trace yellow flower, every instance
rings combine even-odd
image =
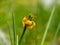
[[[29,20],[28,18],[24,17],[22,21],[23,25],[24,26],[22,27],[27,26],[28,29],[33,29],[31,28],[35,27],[35,25],[36,25],[34,21]]]

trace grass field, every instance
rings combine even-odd
[[[52,4],[51,2],[51,5],[46,4],[48,5],[44,6],[46,5],[42,4],[41,0],[40,1],[39,3],[39,0],[28,0],[30,1],[26,0],[0,0],[0,45],[60,45],[60,4],[59,3],[55,3],[59,1],[60,0],[58,0],[54,3]],[[32,15],[33,16],[37,16],[33,19],[36,24],[36,26],[35,27],[31,29],[27,29],[22,39],[21,44],[18,44],[18,42],[22,34],[24,28],[23,27],[22,21],[23,17],[28,16],[29,16],[30,12]]]

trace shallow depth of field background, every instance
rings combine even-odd
[[[28,16],[30,12],[33,16],[36,16],[36,18],[34,18],[34,20],[36,24],[36,26],[32,29],[27,29],[23,38],[21,42],[21,45],[53,45],[51,44],[56,45],[54,44],[59,45],[60,45],[60,0],[0,0],[0,45],[6,45],[4,44],[9,45],[11,45],[11,42],[10,37],[11,35],[12,43],[14,43],[14,42],[13,38],[14,40],[13,35],[14,37],[13,32],[13,24],[12,15],[14,15],[15,24],[14,24],[16,32],[16,35],[18,35],[18,40],[20,38],[23,31],[23,29],[22,20],[24,16]],[[45,39],[43,43],[45,44],[41,44],[44,37],[44,35],[46,30],[47,30],[45,37]],[[11,34],[9,36],[9,29],[10,31]],[[50,21],[50,16],[53,15],[51,18],[51,19]],[[9,28],[7,24],[7,22],[9,24]],[[47,27],[49,29],[46,29]]]

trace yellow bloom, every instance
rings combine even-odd
[[[31,29],[36,25],[35,22],[30,20],[25,17],[24,16],[22,23],[23,23],[23,27],[26,26],[27,26],[28,29]]]

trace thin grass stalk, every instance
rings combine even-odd
[[[26,30],[26,25],[23,30],[23,32],[19,40],[19,45],[20,45],[21,42]]]
[[[56,31],[56,32],[54,36],[52,45],[55,45],[55,43],[57,36],[58,33],[60,28],[60,24],[59,23]]]
[[[18,34],[17,36],[17,40],[16,45],[18,45]]]
[[[55,9],[55,7],[54,5],[50,15],[46,28],[42,39],[41,44],[42,45],[44,45],[44,42],[48,31],[51,21],[52,20]]]
[[[10,39],[11,45],[13,45],[11,34],[10,29],[10,25],[7,21],[7,26],[9,30],[8,29]]]
[[[13,24],[13,31],[14,41],[14,45],[15,45],[16,41],[16,34],[15,23],[15,18],[14,14],[12,14],[12,18]]]
[[[10,15],[12,16],[12,20],[13,26],[13,39],[14,45],[15,45],[16,39],[16,35],[15,24],[15,17],[13,13],[14,7],[15,9],[13,1],[15,0],[9,0],[9,6],[10,4],[9,9]]]

